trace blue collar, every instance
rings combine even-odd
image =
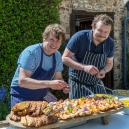
[[[92,39],[92,30],[90,30],[89,32],[89,36],[90,44],[93,40]]]

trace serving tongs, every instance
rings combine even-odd
[[[108,88],[101,84],[97,84],[98,86],[102,86],[105,90],[106,92],[106,90],[110,91],[112,95],[115,95],[114,91],[112,89]]]
[[[49,118],[48,117],[51,113],[53,110],[52,106],[51,109],[49,106],[47,110],[46,108],[47,112],[45,114],[45,118]]]
[[[89,91],[91,94],[92,95],[94,96],[95,94],[90,90],[86,87],[84,86],[80,87],[83,89],[84,87],[84,89]]]
[[[57,113],[63,110],[64,110],[63,107],[60,108],[54,111],[53,111],[52,107],[51,109],[48,113],[47,111],[45,118],[48,119],[48,117],[53,116]]]
[[[102,88],[106,91],[110,91],[110,94],[116,96],[113,90],[104,86],[103,84],[96,84],[99,86],[104,87]],[[80,87],[83,89],[83,88],[88,91],[89,91],[89,92],[91,95],[92,96],[96,95],[91,91],[91,90],[84,86]],[[107,95],[107,92],[106,93]]]

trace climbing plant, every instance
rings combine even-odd
[[[27,46],[37,43],[42,42],[42,33],[47,25],[50,24],[55,23],[59,23],[59,17],[58,6],[61,0],[4,0],[0,0],[0,27],[1,25],[0,34],[0,74],[1,72],[0,81],[0,85],[10,85],[11,80],[15,71],[17,64],[17,59],[22,50]]]
[[[5,118],[9,111],[9,101],[5,101],[6,99],[10,100],[9,91],[10,84],[17,66],[17,60],[19,55],[24,48],[28,46],[33,44],[42,42],[42,33],[47,25],[54,23],[60,23],[59,16],[59,10],[58,12],[60,0],[0,0],[0,74],[1,72],[0,79],[0,87],[2,86],[6,87],[6,91],[8,91],[5,97],[9,97],[4,99],[4,101],[0,102],[0,120]],[[1,93],[3,96],[3,91]]]

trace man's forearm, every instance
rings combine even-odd
[[[63,63],[67,66],[71,68],[73,68],[79,70],[84,70],[84,64],[82,64],[78,62],[77,62],[72,59],[68,57],[66,57],[63,59]]]
[[[113,67],[113,63],[109,63],[107,64],[102,68],[104,69],[106,73],[110,71]]]
[[[35,89],[48,88],[50,85],[51,81],[47,80],[43,81],[44,80],[37,80],[27,77],[21,80],[19,80],[19,84],[21,88],[22,87],[30,89]]]

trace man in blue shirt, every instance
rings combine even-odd
[[[32,45],[24,49],[22,53],[20,55],[17,63],[18,65],[11,83],[11,107],[12,107],[17,103],[21,101],[29,101],[33,100],[38,101],[42,101],[46,96],[49,93],[49,97],[53,97],[52,99],[55,99],[53,95],[48,92],[50,88],[54,90],[62,90],[65,92],[63,93],[68,93],[70,90],[70,86],[68,86],[66,82],[63,80],[62,75],[63,65],[61,55],[59,51],[57,51],[60,47],[62,43],[65,39],[65,32],[62,26],[58,24],[53,24],[48,26],[47,26],[45,30],[42,35],[43,37],[43,43]]]
[[[102,82],[101,79],[105,77],[105,74],[111,70],[113,66],[114,46],[114,42],[110,36],[109,38],[109,35],[113,27],[113,21],[109,16],[105,14],[100,14],[102,15],[97,15],[94,19],[92,23],[92,30],[83,30],[78,32],[73,35],[69,41],[65,50],[62,57],[63,61],[64,64],[70,67],[69,70],[69,83],[72,87],[71,91],[69,95],[71,99],[75,98],[79,98],[83,96],[86,96],[92,93],[106,93],[106,91]]]

